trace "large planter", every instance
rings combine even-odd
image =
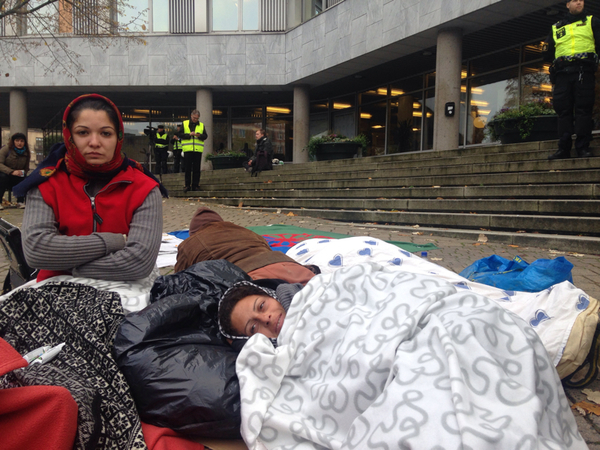
[[[534,123],[530,133],[525,139],[521,137],[519,129],[519,119],[509,119],[498,121],[489,122],[489,126],[494,128],[494,132],[499,138],[501,143],[504,144],[550,140],[557,139],[557,115],[532,116]]]
[[[230,169],[235,168],[239,168],[243,167],[243,163],[250,158],[243,156],[236,156],[218,155],[211,158],[210,160],[213,166],[213,170]]]
[[[317,161],[333,160],[353,158],[363,146],[361,144],[350,142],[328,142],[326,143],[321,143],[316,150],[315,155]]]

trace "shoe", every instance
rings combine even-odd
[[[589,149],[585,148],[587,149],[578,149],[577,152],[579,158],[585,158],[593,156],[592,155],[590,151],[589,153]]]
[[[17,202],[17,207],[20,209],[25,209],[26,205],[23,203],[19,202],[18,204]]]
[[[571,158],[570,157],[570,151],[568,152],[564,152],[566,151],[560,149],[548,157],[548,160],[565,159]]]
[[[190,187],[189,186],[185,186],[183,189],[183,192],[186,193],[189,191],[190,191]]]
[[[198,191],[200,190],[199,186],[192,186],[191,190],[194,191]]]
[[[0,206],[0,210],[4,210],[4,208],[1,204]]]

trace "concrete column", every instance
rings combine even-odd
[[[212,91],[208,89],[199,89],[196,93],[196,107],[200,112],[200,121],[204,124],[208,137],[204,143],[204,149],[201,170],[212,170],[212,165],[207,162],[206,158],[208,155],[213,153],[213,136],[214,132],[213,121],[213,104]]]
[[[27,112],[27,93],[25,90],[15,89],[10,90],[9,104],[10,126],[10,135],[19,132],[24,133],[26,136],[28,131]]]
[[[293,140],[293,163],[309,162],[309,157],[308,152],[303,148],[307,145],[309,138],[309,113],[310,109],[309,86],[305,85],[299,85],[294,87],[293,120],[294,139]]]
[[[433,148],[437,150],[445,150],[457,148],[459,143],[460,121],[460,95],[462,48],[462,29],[453,28],[440,30],[437,37],[435,99],[434,133]],[[445,114],[445,105],[449,102],[454,102],[454,116],[448,118]]]

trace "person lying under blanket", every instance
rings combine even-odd
[[[289,283],[270,290],[239,282],[224,294],[219,310],[220,327],[232,337],[248,339],[237,358],[236,371],[240,383],[242,435],[249,449],[294,448],[475,448],[479,450],[503,448],[583,449],[587,447],[579,432],[559,378],[543,345],[531,326],[493,300],[469,290],[462,289],[432,274],[411,273],[400,266],[366,262],[316,276],[289,300]],[[270,338],[277,338],[277,349]]]
[[[195,263],[202,261],[225,259],[243,270],[253,279],[280,279],[290,283],[307,283],[318,271],[317,266],[303,266],[281,252],[271,250],[265,239],[252,231],[238,225],[223,220],[219,214],[205,207],[200,207],[193,215],[189,228],[190,237],[186,239],[178,246],[177,261],[175,268],[175,272],[183,271]]]

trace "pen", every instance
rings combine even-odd
[[[53,347],[47,346],[43,346],[29,352],[22,357],[28,362],[26,363],[30,364],[34,360],[38,358],[43,354],[50,350]]]
[[[48,362],[54,358],[62,349],[65,344],[66,343],[63,343],[51,348],[43,353],[38,357],[30,362],[30,364],[37,364],[35,363],[43,364]]]

